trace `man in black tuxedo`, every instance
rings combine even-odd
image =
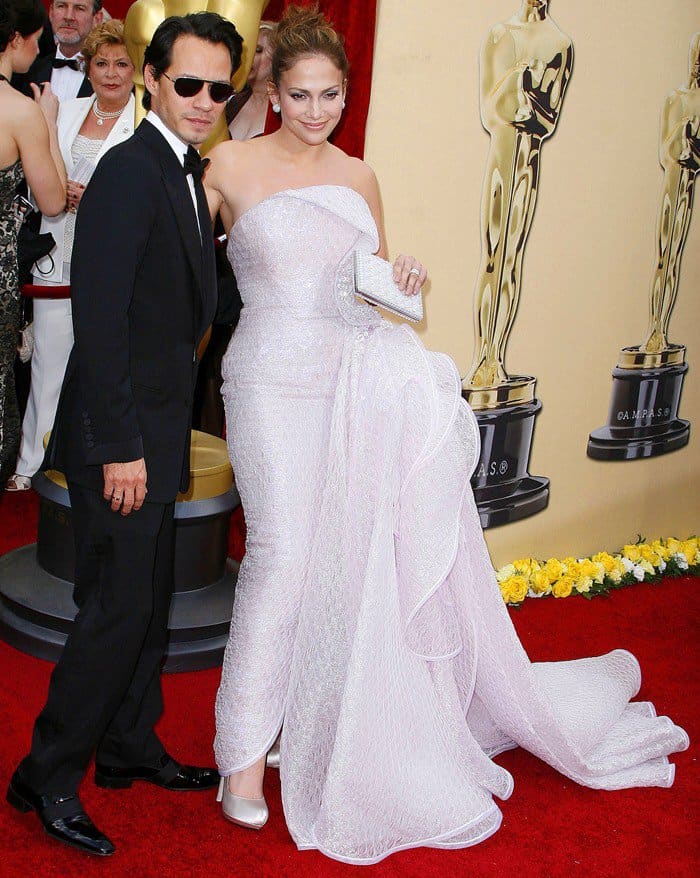
[[[102,0],[52,0],[48,15],[55,42],[55,49],[48,54],[40,55],[25,74],[13,77],[13,85],[31,97],[32,93],[30,83],[40,84],[50,81],[52,90],[60,101],[92,95],[93,89],[82,68],[82,47],[88,34],[103,19]]]
[[[217,299],[212,231],[201,179],[204,164],[196,150],[210,133],[232,91],[229,81],[240,63],[242,42],[233,25],[213,12],[166,19],[156,31],[143,61],[148,114],[131,139],[113,148],[104,156],[83,196],[77,220],[71,278],[75,343],[68,364],[45,466],[63,470],[68,480],[76,547],[75,598],[79,611],[51,680],[47,702],[36,720],[30,754],[19,764],[7,792],[8,801],[21,811],[35,810],[46,830],[57,839],[91,853],[109,855],[115,848],[86,815],[76,793],[92,753],[96,751],[95,782],[106,788],[128,787],[137,779],[175,790],[201,790],[218,783],[217,770],[183,766],[168,755],[153,729],[162,709],[160,666],[166,646],[168,613],[173,584],[174,503],[178,490],[187,489],[193,390],[197,373],[197,346],[216,313]]]

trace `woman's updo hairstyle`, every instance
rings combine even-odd
[[[342,39],[316,5],[305,7],[293,5],[287,8],[271,36],[272,58],[272,81],[279,87],[281,75],[292,67],[300,58],[320,55],[328,58],[341,72],[344,80],[347,78],[349,66]]]
[[[16,32],[15,20],[7,0],[0,0],[0,52],[4,52]]]
[[[4,52],[16,33],[25,38],[43,28],[46,21],[46,13],[40,0],[0,0],[0,52]]]

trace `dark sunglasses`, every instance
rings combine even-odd
[[[218,81],[205,80],[198,78],[186,76],[181,76],[173,79],[167,73],[163,72],[164,76],[173,83],[175,93],[184,98],[191,98],[198,94],[202,89],[205,84],[209,84],[209,96],[214,103],[220,104],[226,102],[231,98],[235,91],[231,84]]]

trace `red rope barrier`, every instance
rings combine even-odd
[[[30,284],[24,284],[21,288],[21,295],[27,298],[42,299],[68,299],[71,295],[71,289],[70,285],[56,285],[46,286]]]

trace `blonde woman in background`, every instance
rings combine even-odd
[[[239,95],[233,97],[227,107],[227,121],[232,140],[246,140],[260,135],[264,133],[269,103],[267,92],[267,84],[270,78],[272,56],[270,42],[275,24],[264,20],[260,25],[256,50],[246,86]]]

